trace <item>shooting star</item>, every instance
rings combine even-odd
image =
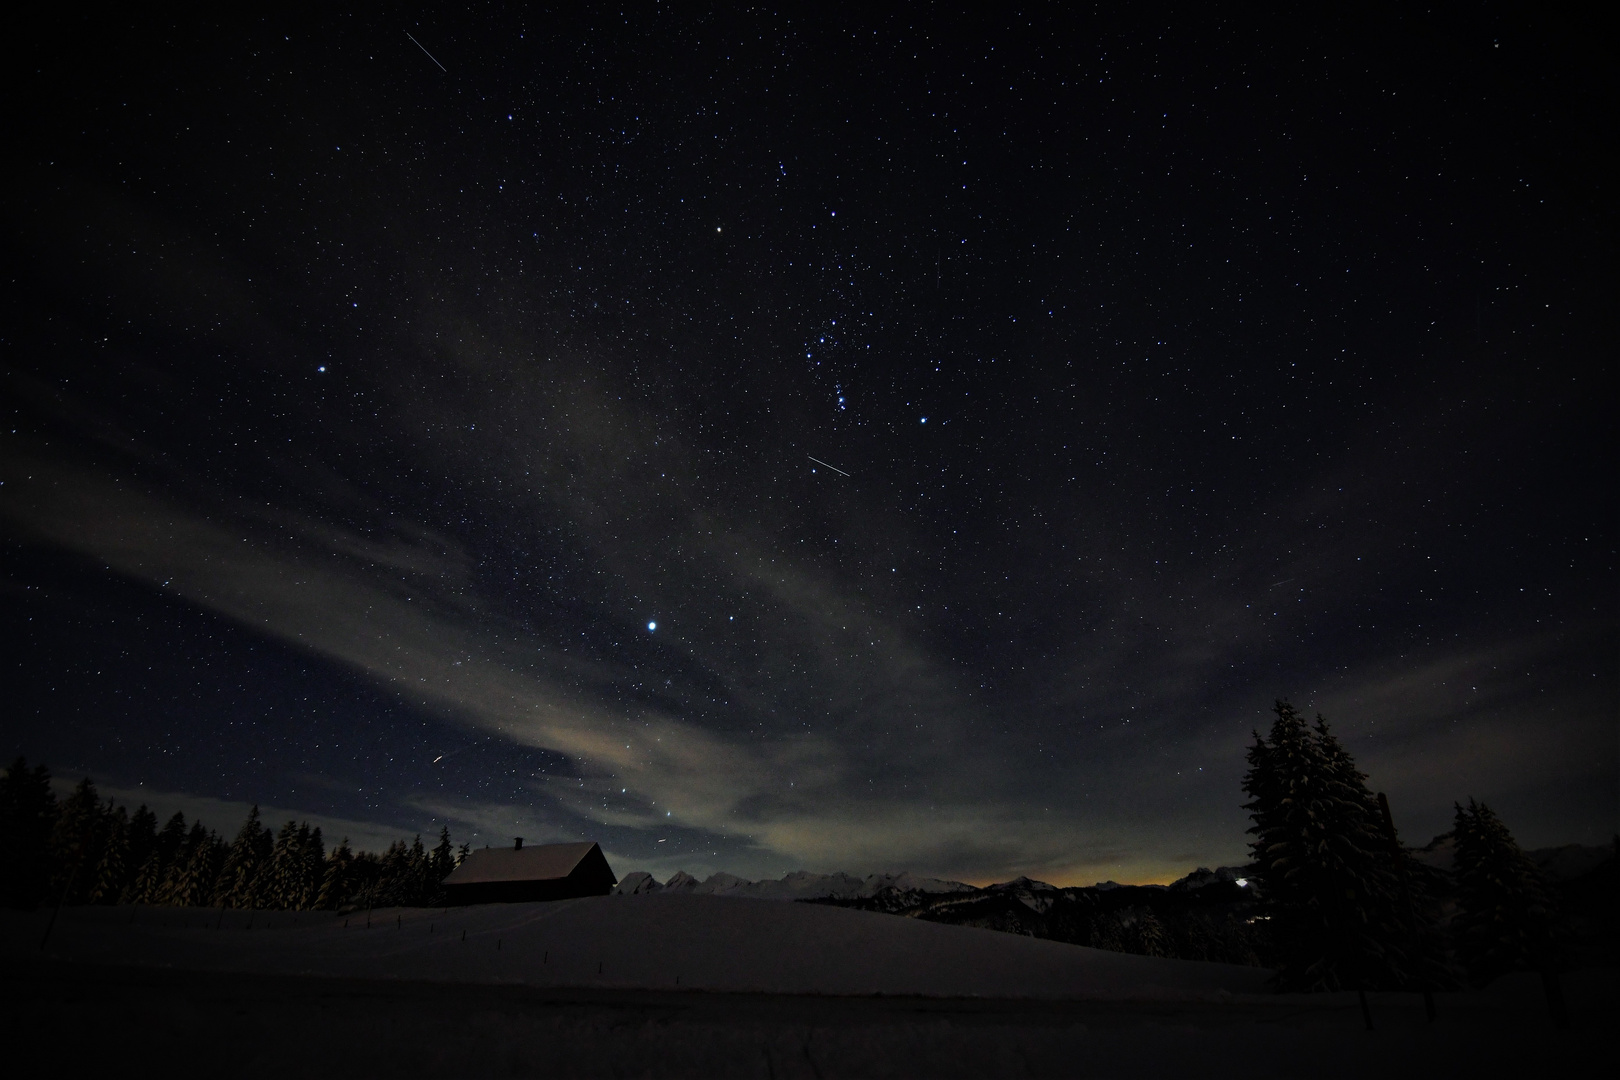
[[[852,475],[812,456],[806,455],[812,461],[846,477]]]
[[[1281,584],[1285,584],[1295,579],[1292,577],[1272,584],[1267,588],[1274,588],[1281,585]]]
[[[447,74],[447,70],[428,50],[407,31],[406,36],[422,50],[435,65],[440,67]]]

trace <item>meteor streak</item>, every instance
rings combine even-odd
[[[844,476],[848,477],[852,475],[812,456],[807,455],[811,461],[829,469]]]
[[[428,58],[438,66],[447,74],[447,70],[428,50],[407,31],[406,36],[421,49]]]

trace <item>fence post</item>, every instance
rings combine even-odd
[[[82,853],[80,858],[73,869],[49,921],[39,946],[40,950],[44,950],[66,898],[76,880],[79,870],[85,861]]]

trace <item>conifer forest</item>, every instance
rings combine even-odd
[[[826,898],[820,902],[1152,956],[1244,964],[1275,969],[1276,989],[1292,991],[1377,990],[1435,991],[1483,984],[1512,971],[1555,971],[1620,959],[1610,907],[1614,893],[1615,856],[1573,880],[1548,882],[1489,806],[1471,799],[1456,805],[1453,828],[1421,849],[1402,844],[1387,805],[1321,715],[1310,723],[1287,701],[1277,701],[1270,732],[1254,736],[1243,786],[1253,836],[1248,866],[1196,872],[1172,886],[1054,887],[1021,879],[955,896],[888,890],[860,899]],[[0,903],[18,909],[63,905],[138,905],[331,911],[439,904],[441,882],[469,852],[443,828],[431,850],[419,836],[378,853],[351,850],[346,838],[329,849],[320,829],[292,819],[272,828],[254,807],[230,840],[177,812],[162,823],[144,804],[133,811],[100,797],[89,777],[58,799],[47,768],[18,758],[0,777]],[[1449,869],[1421,856],[1447,845],[1452,851]]]
[[[0,779],[0,901],[10,908],[29,909],[44,905],[145,905],[283,910],[340,910],[353,907],[424,906],[437,900],[441,882],[466,854],[467,845],[454,849],[446,827],[430,851],[418,836],[409,844],[398,840],[382,853],[352,851],[345,837],[328,851],[321,830],[292,819],[273,829],[262,822],[256,805],[229,841],[199,820],[188,823],[178,811],[161,824],[145,804],[132,811],[100,798],[91,779],[82,778],[66,798],[55,797],[48,768],[17,758]]]

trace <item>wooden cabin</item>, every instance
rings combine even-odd
[[[517,838],[513,848],[475,850],[442,882],[447,902],[452,905],[565,899],[609,894],[617,881],[597,843],[592,842],[524,847],[522,838]]]

